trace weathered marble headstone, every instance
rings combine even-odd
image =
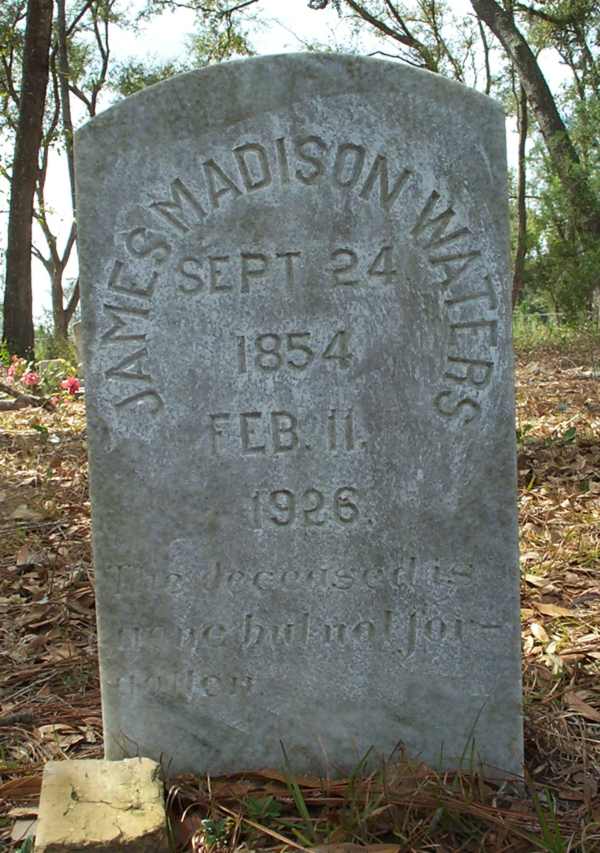
[[[172,760],[171,769],[220,771],[280,764],[282,740],[296,770],[348,769],[371,747],[384,754],[403,742],[411,753],[442,767],[478,762],[504,772],[519,772],[522,764],[517,577],[514,410],[511,362],[504,120],[498,104],[445,79],[393,63],[328,55],[295,55],[234,62],[176,78],[129,98],[93,120],[77,136],[80,255],[103,705],[108,758],[140,754]]]

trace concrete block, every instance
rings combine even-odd
[[[167,837],[163,790],[159,765],[147,758],[135,758],[117,762],[97,760],[52,761],[45,766],[43,778],[35,853],[105,853],[109,851],[126,851],[130,853],[167,853],[169,849]]]

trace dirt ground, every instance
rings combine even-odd
[[[333,782],[291,778],[274,773],[237,775],[224,780],[179,779],[168,800],[179,849],[204,850],[301,848],[352,841],[370,845],[385,843],[388,850],[497,850],[600,851],[600,391],[600,353],[577,345],[563,351],[535,350],[518,358],[518,460],[521,545],[523,657],[527,780],[524,786],[500,787],[454,774],[440,775],[400,758],[381,776]],[[72,400],[53,412],[29,409],[0,416],[0,850],[29,850],[18,838],[35,817],[43,765],[46,760],[102,756],[102,732],[97,664],[84,410],[82,401]]]

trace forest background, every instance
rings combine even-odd
[[[115,0],[5,0],[0,8],[0,199],[3,295],[2,360],[16,353],[26,358],[43,357],[69,354],[68,330],[78,311],[77,252],[72,141],[77,127],[113,102],[170,76],[223,60],[272,51],[273,9],[301,21],[302,36],[290,34],[300,50],[334,50],[385,57],[447,76],[500,100],[514,129],[515,150],[509,152],[513,271],[512,289],[517,331],[598,323],[600,309],[600,0],[401,0],[142,0],[134,4]],[[164,59],[149,46],[146,54],[126,50],[133,40],[140,41],[157,23],[188,29],[182,54]],[[40,324],[38,306],[48,299],[33,298],[33,288],[50,292],[48,317]]]

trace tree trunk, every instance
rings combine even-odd
[[[38,154],[42,136],[44,108],[49,69],[49,54],[52,19],[52,0],[28,0],[23,62],[21,94],[11,184],[6,261],[6,283],[4,301],[4,324],[3,337],[10,351],[29,359],[33,357],[34,338],[32,308],[31,255],[33,207],[36,178],[38,168]]]
[[[62,283],[63,269],[61,267],[52,269],[52,281],[51,285],[52,299],[53,328],[55,339],[62,341],[67,341],[68,323],[63,303],[63,290]]]
[[[64,265],[57,264],[48,268],[51,283],[53,330],[54,336],[57,342],[66,342],[68,339],[68,328],[79,302],[80,292],[79,281],[76,282],[73,290],[66,306],[64,304],[64,290],[63,285]]]
[[[517,111],[519,136],[517,182],[517,236],[514,263],[512,297],[513,309],[516,304],[524,284],[524,271],[527,248],[527,218],[526,195],[526,144],[528,132],[528,109],[526,92],[521,84],[519,91]]]
[[[58,91],[60,98],[60,114],[68,168],[71,201],[73,216],[73,229],[59,265],[55,258],[51,278],[53,313],[53,333],[57,341],[66,342],[68,338],[68,325],[79,300],[79,287],[75,288],[74,295],[66,308],[64,304],[63,274],[73,247],[77,253],[76,236],[76,206],[73,141],[74,130],[71,112],[69,84],[70,74],[65,0],[56,0],[56,15],[58,78]]]
[[[67,159],[73,213],[75,216],[76,204],[74,168],[73,141],[73,125],[70,106],[69,81],[70,74],[68,54],[68,44],[66,30],[66,19],[65,0],[57,0],[58,57],[59,85],[63,134]]]
[[[526,40],[517,27],[511,14],[500,6],[495,0],[470,0],[475,12],[487,25],[501,43],[516,69],[532,110],[537,120],[554,168],[559,178],[575,220],[578,231],[584,236],[600,237],[600,207],[581,164],[566,127],[559,113],[554,99],[535,57]]]

